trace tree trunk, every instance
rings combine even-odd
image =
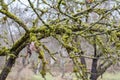
[[[98,76],[97,75],[97,62],[98,60],[97,59],[93,59],[92,63],[92,67],[91,72],[90,80],[97,80]]]
[[[7,62],[6,62],[5,66],[2,71],[0,75],[0,80],[6,80],[6,79],[8,75],[11,70],[12,67],[15,62],[15,61],[18,56],[20,51],[25,47],[28,40],[26,39],[28,39],[28,35],[24,35],[21,39],[16,42],[15,45],[14,44],[10,51],[10,55],[11,54],[15,55],[15,57],[11,55]]]
[[[0,75],[0,80],[6,80],[6,78],[8,74],[10,71],[10,70],[15,62],[15,59],[13,58],[9,58],[9,60],[7,61],[5,66]]]
[[[97,58],[97,54],[96,41],[96,35],[94,38],[94,46],[93,44],[94,50],[94,59],[92,60],[92,64],[91,73],[90,80],[97,80],[98,76],[97,69],[97,65],[98,59]]]

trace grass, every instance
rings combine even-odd
[[[110,73],[106,72],[102,77],[102,78],[98,80],[120,80],[120,72],[118,73]],[[32,80],[44,80],[40,74],[36,75],[34,75]],[[46,79],[47,80],[59,80],[53,77],[48,73],[47,72]],[[76,78],[73,78],[73,80],[76,80]]]
[[[44,78],[42,78],[41,74],[37,74],[39,75],[34,75],[32,80],[44,80]],[[46,80],[54,80],[54,79],[48,72],[46,75]]]
[[[120,72],[118,73],[107,73],[109,72],[105,73],[103,76],[103,77],[104,78],[99,80],[120,80]]]
[[[102,77],[102,78],[98,80],[120,80],[120,72],[113,73],[109,73],[107,71]],[[34,75],[32,79],[33,80],[44,80],[41,75],[42,74],[37,74],[39,75]],[[57,79],[56,79],[48,73],[47,72],[46,79],[47,80],[59,80]],[[76,78],[73,78],[73,80],[76,80]],[[0,71],[1,73],[1,69]]]

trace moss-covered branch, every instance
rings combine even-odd
[[[40,21],[41,19],[41,21],[46,27],[50,28],[51,27],[47,24],[45,22],[41,17],[34,7],[34,6],[30,0],[28,0],[29,3],[31,8],[32,8],[35,13],[39,19]]]
[[[19,18],[16,16],[14,16],[16,15],[11,13],[11,12],[1,9],[0,8],[0,13],[1,13],[12,19],[17,23],[27,32],[29,32],[29,29],[28,29],[26,24]]]
[[[29,40],[27,39],[29,39],[29,35],[27,34],[25,34],[21,39],[16,42],[10,50],[9,53],[10,54],[15,55],[13,56],[15,57],[11,56],[10,57],[6,63],[0,75],[0,80],[5,80],[7,76],[11,70],[12,67],[15,62],[16,58],[18,57],[19,53],[27,44]]]

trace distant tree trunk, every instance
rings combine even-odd
[[[90,80],[97,80],[98,76],[97,75],[97,62],[98,60],[97,59],[93,59],[92,62],[92,66],[91,73]]]
[[[8,74],[10,71],[10,70],[15,62],[15,58],[9,58],[8,61],[7,61],[5,66],[0,75],[0,80],[6,80],[6,78]]]
[[[9,28],[8,26],[9,33],[10,31],[10,35],[13,45],[14,43],[14,39],[12,33],[12,31],[9,25],[10,25],[8,21],[7,21]]]
[[[93,48],[94,46],[94,59],[92,61],[91,73],[90,80],[97,80],[98,76],[97,73],[98,75],[97,70],[97,65],[98,59],[97,58],[97,54],[96,41],[96,37],[94,37],[94,43]]]

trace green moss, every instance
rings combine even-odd
[[[44,31],[48,28],[45,26],[41,26],[40,29],[40,31]]]
[[[6,55],[10,53],[10,50],[6,47],[2,47],[2,49],[0,51],[0,55]]]
[[[17,48],[18,47],[22,44],[29,39],[29,34],[27,33],[23,35],[19,40],[15,42],[11,50],[11,51],[15,51]]]
[[[72,30],[70,29],[66,29],[66,32],[70,37],[72,33]]]
[[[66,43],[64,43],[64,47],[66,48],[68,52],[73,51],[73,47],[72,47]]]
[[[33,42],[37,40],[36,35],[34,33],[30,33],[30,41],[32,42],[33,40]]]
[[[12,19],[16,22],[27,32],[29,32],[29,28],[28,30],[26,23],[25,25],[24,22],[19,18],[10,12],[2,9],[0,9],[0,11],[1,13],[6,15],[8,17]]]
[[[95,12],[101,15],[102,14],[106,13],[106,9],[97,8],[93,10],[95,11],[93,12]]]
[[[80,50],[75,47],[73,47],[73,51],[76,53],[80,52]]]
[[[120,41],[118,41],[115,45],[117,50],[120,50]]]
[[[39,54],[39,58],[42,59],[44,58],[44,51],[42,50],[40,50]]]
[[[78,72],[80,70],[75,66],[74,65],[73,72]]]
[[[69,36],[65,34],[62,36],[62,40],[65,42],[67,42],[67,41],[69,37]]]
[[[120,36],[120,32],[117,32],[116,35],[119,36]]]

